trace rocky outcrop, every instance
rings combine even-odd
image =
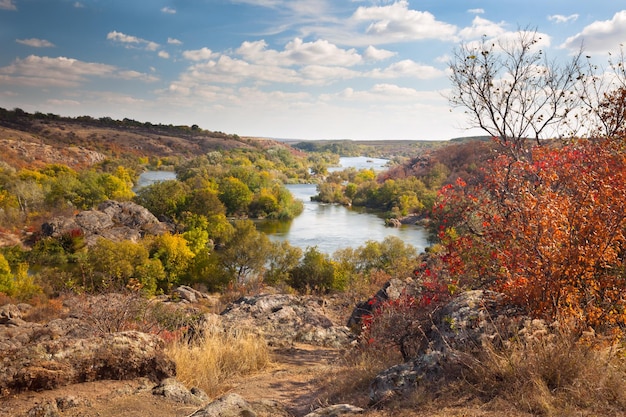
[[[114,379],[119,380],[146,377],[155,382],[175,375],[175,364],[164,354],[162,341],[156,336],[133,331],[113,333],[97,333],[83,321],[75,318],[56,319],[44,324],[23,321],[16,306],[4,305],[1,310],[4,323],[0,325],[0,394],[4,395],[9,393],[30,390],[45,390],[71,384],[106,379]]]
[[[421,286],[418,282],[410,278],[403,280],[397,278],[393,278],[384,284],[384,285],[376,294],[366,301],[359,303],[353,310],[347,324],[349,328],[358,333],[361,328],[363,316],[371,315],[374,309],[382,303],[389,300],[395,300],[404,295],[414,297],[421,293]]]
[[[459,375],[467,358],[482,349],[484,342],[497,343],[501,340],[506,340],[510,335],[515,334],[530,320],[519,312],[505,303],[503,295],[489,291],[475,290],[461,293],[431,315],[431,322],[429,326],[422,326],[422,332],[412,336],[423,340],[414,344],[421,347],[411,360],[383,371],[375,378],[370,387],[370,399],[372,404],[379,404],[395,396],[405,394],[421,384],[431,384]],[[539,321],[535,320],[532,325],[536,326]]]
[[[231,393],[219,398],[193,413],[190,417],[290,417],[291,415],[278,403],[274,401],[266,400],[255,402],[247,402],[240,394]]]
[[[265,294],[257,296],[244,297],[232,303],[221,313],[222,324],[228,327],[248,328],[264,336],[268,343],[275,346],[288,345],[298,342],[321,346],[338,347],[346,346],[354,337],[346,326],[335,324],[325,313],[325,303],[322,298],[307,296],[299,296],[284,294]]]
[[[84,236],[87,245],[93,245],[100,238],[116,241],[130,240],[135,242],[145,235],[159,235],[168,231],[168,226],[160,221],[145,208],[132,202],[120,202],[109,200],[100,204],[97,209],[80,212],[73,217],[57,217],[42,225],[42,232],[44,236],[60,237],[64,235],[79,232]]]

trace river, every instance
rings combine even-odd
[[[375,214],[359,208],[349,208],[339,205],[327,204],[310,201],[310,197],[317,194],[316,184],[297,184],[286,186],[294,196],[304,202],[304,209],[301,215],[290,221],[265,220],[256,222],[257,229],[267,235],[273,241],[281,241],[288,240],[291,245],[304,249],[315,246],[323,253],[331,254],[339,249],[349,247],[355,248],[364,245],[368,240],[381,241],[388,236],[395,236],[414,247],[421,252],[428,246],[426,230],[418,226],[404,226],[400,228],[386,227],[382,218]],[[340,161],[341,167],[332,167],[329,171],[352,167],[357,169],[372,168],[377,171],[384,170],[387,160],[375,158],[355,157],[341,157]],[[156,181],[175,179],[175,173],[167,171],[149,171],[141,174],[136,188],[150,184]]]

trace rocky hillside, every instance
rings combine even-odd
[[[220,149],[263,147],[271,145],[288,146],[270,140],[254,138],[242,138],[234,134],[228,134],[200,129],[196,126],[179,126],[145,123],[127,119],[120,121],[107,118],[96,119],[89,116],[74,118],[61,117],[56,115],[30,114],[17,109],[10,111],[0,108],[0,147],[3,151],[0,155],[0,161],[15,167],[36,167],[54,163],[60,163],[76,168],[88,166],[108,158],[129,155],[148,157],[188,157]]]

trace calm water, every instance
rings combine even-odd
[[[290,221],[276,221],[266,220],[257,222],[257,229],[267,235],[273,241],[288,240],[291,245],[305,249],[311,246],[316,246],[322,252],[331,254],[338,249],[349,247],[357,248],[369,240],[381,241],[388,236],[396,236],[400,238],[406,243],[412,245],[419,251],[423,251],[428,245],[425,230],[417,226],[406,226],[399,228],[385,227],[383,219],[374,214],[361,209],[349,208],[339,205],[334,205],[312,202],[309,198],[317,193],[316,185],[311,184],[286,185],[294,196],[304,202],[304,209],[301,215]],[[329,171],[352,167],[357,169],[372,168],[377,171],[384,170],[387,160],[383,159],[359,157],[339,159],[342,167],[329,169]],[[141,174],[136,189],[150,184],[156,181],[175,179],[175,173],[167,171],[149,171]]]
[[[367,240],[381,241],[388,236],[397,236],[421,252],[428,246],[426,232],[418,226],[405,226],[401,228],[392,228],[384,226],[384,220],[376,215],[362,210],[352,209],[339,205],[326,204],[309,201],[311,196],[317,194],[316,185],[312,184],[286,185],[294,196],[304,202],[304,210],[302,214],[291,221],[262,221],[257,223],[257,229],[268,235],[271,240],[276,241],[288,240],[291,245],[305,249],[310,246],[316,246],[323,253],[331,254],[338,249],[349,247],[356,248],[363,245]]]

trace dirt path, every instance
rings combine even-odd
[[[295,417],[303,416],[324,404],[324,395],[325,391],[322,377],[340,362],[341,351],[337,349],[326,348],[302,344],[298,344],[290,348],[278,350],[274,353],[272,366],[262,373],[246,377],[235,383],[231,392],[235,392],[243,396],[246,400],[253,401],[264,399],[270,399],[280,402]]]
[[[29,410],[38,405],[55,402],[60,398],[67,399],[73,398],[75,403],[70,407],[62,411],[61,416],[80,417],[111,417],[124,416],[185,417],[191,415],[198,407],[179,404],[151,394],[152,383],[145,380],[132,380],[130,381],[103,381],[74,385],[44,392],[27,392],[0,400],[0,417],[11,417],[26,416]],[[339,361],[341,350],[325,348],[301,344],[274,352],[272,365],[263,372],[231,381],[229,391],[239,394],[248,401],[273,400],[283,405],[289,413],[295,417],[300,417],[323,405],[323,386],[320,386],[320,377]],[[37,416],[50,414],[33,414]]]

